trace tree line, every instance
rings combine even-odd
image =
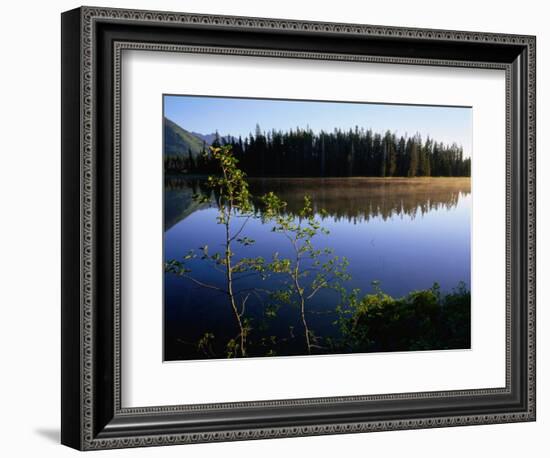
[[[288,177],[337,177],[366,176],[375,177],[470,176],[471,170],[471,159],[464,156],[462,147],[455,143],[448,145],[428,137],[424,141],[419,134],[412,136],[398,136],[388,130],[384,135],[358,127],[346,131],[339,129],[329,132],[314,133],[311,129],[303,129],[299,128],[285,132],[274,130],[265,132],[257,125],[255,133],[244,138],[231,136],[221,137],[217,134],[212,146],[216,147],[230,145],[243,171],[250,176],[265,177],[271,176]],[[189,151],[177,156],[169,156],[165,158],[165,169],[170,172],[180,172],[196,174],[207,174],[215,172],[216,164],[205,142],[202,154],[196,157]]]

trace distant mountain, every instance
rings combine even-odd
[[[195,132],[192,132],[192,134],[204,141],[209,145],[211,145],[215,139],[216,138],[216,134],[214,133],[207,134],[203,134]]]
[[[176,155],[180,156],[189,154],[188,153],[190,149],[193,157],[197,157],[203,149],[204,144],[204,140],[196,135],[182,128],[168,118],[164,117],[164,155]]]

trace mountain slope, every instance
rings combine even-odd
[[[190,149],[192,154],[195,158],[200,154],[203,149],[203,140],[202,140],[188,131],[182,128],[166,117],[164,119],[164,155],[176,155],[178,156],[187,155]]]

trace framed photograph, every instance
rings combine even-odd
[[[535,37],[485,33],[82,7],[62,14],[62,444],[83,450],[529,421],[535,418]]]

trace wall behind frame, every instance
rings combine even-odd
[[[37,454],[47,457],[66,457],[79,453],[59,445],[60,291],[60,12],[82,5],[79,1],[61,0],[54,3],[31,0],[24,3],[9,2],[3,5],[1,34],[2,66],[0,90],[0,192],[2,223],[0,227],[0,344],[3,374],[0,392],[2,440],[0,450],[4,456],[16,457]],[[542,127],[550,124],[550,95],[546,81],[550,81],[550,34],[546,22],[545,3],[535,0],[513,1],[507,0],[482,2],[471,0],[449,3],[428,0],[371,2],[344,0],[333,2],[282,0],[267,2],[244,0],[129,0],[97,1],[91,3],[98,6],[286,18],[304,20],[347,22],[537,35],[538,95],[538,175],[543,177],[550,172],[549,143]],[[320,457],[335,457],[345,451],[376,456],[439,457],[444,453],[447,458],[488,453],[498,457],[542,456],[543,446],[547,446],[546,434],[550,427],[550,395],[542,389],[538,389],[538,422],[528,423],[276,440],[102,452],[112,456],[138,456],[237,457],[241,458],[313,455]],[[550,290],[543,279],[550,277],[550,243],[544,234],[550,233],[550,216],[543,210],[549,206],[550,180],[540,179],[538,185],[538,330],[550,327],[550,314],[544,304],[550,303]],[[538,332],[538,387],[549,384],[550,337],[548,333]]]

